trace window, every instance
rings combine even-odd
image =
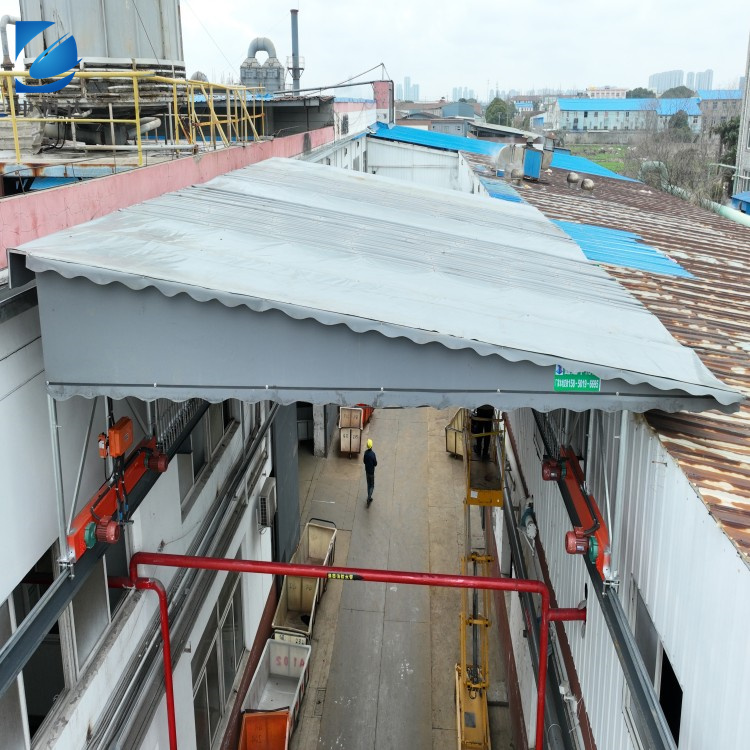
[[[22,670],[24,692],[29,733],[32,741],[59,697],[65,692],[70,680],[66,678],[65,660],[63,653],[63,640],[61,636],[61,620],[53,625]],[[14,590],[7,604],[18,627],[53,582],[56,563],[54,562],[57,545],[55,544],[41,557]]]
[[[223,437],[233,420],[233,401],[226,402],[210,405],[208,410],[203,417],[180,447],[178,454],[192,454],[192,477],[195,481],[201,472],[209,463],[220,444]]]
[[[625,112],[625,118],[629,118],[630,112]]]
[[[205,630],[198,643],[192,663],[194,706],[197,750],[210,750],[222,718],[231,702],[232,690],[244,652],[241,587],[239,573],[229,573],[226,578]]]
[[[631,588],[631,609],[634,620],[634,632],[636,643],[659,700],[664,715],[676,745],[679,745],[681,711],[683,692],[675,673],[635,582],[633,580]],[[644,747],[641,737],[645,734],[638,713],[630,706],[630,694],[627,690],[625,712],[630,731],[638,747]]]

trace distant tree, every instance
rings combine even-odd
[[[694,91],[685,86],[678,86],[669,89],[662,94],[660,98],[665,99],[687,99],[695,96],[696,95]]]
[[[652,90],[645,88],[641,87],[637,87],[633,89],[626,92],[626,98],[656,98],[656,94]]]
[[[740,117],[736,115],[718,126],[712,129],[711,133],[719,136],[719,141],[718,162],[721,164],[734,166],[737,161],[737,151],[739,135]],[[731,193],[732,185],[732,171],[722,167],[718,167],[719,172],[722,179],[722,185],[723,189],[722,198]]]
[[[738,144],[740,120],[739,116],[735,116],[716,127],[712,129],[712,133],[719,136],[719,161],[725,164],[731,165],[735,165],[737,160],[737,148]]]
[[[512,122],[515,114],[515,105],[511,102],[507,102],[497,97],[488,105],[485,114],[485,120],[489,123],[509,126]]]
[[[460,102],[465,102],[467,101],[466,98],[465,98],[462,97],[457,100]]]
[[[688,115],[684,110],[678,110],[670,118],[666,127],[670,130],[672,138],[677,141],[690,142],[694,139],[694,135],[690,129]]]

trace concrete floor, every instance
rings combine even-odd
[[[456,747],[454,671],[459,654],[460,590],[373,583],[330,581],[317,613],[313,636],[310,679],[291,750],[314,748],[353,750],[439,749]],[[337,524],[336,565],[458,574],[464,549],[464,465],[445,452],[444,429],[454,410],[412,409],[376,410],[362,440],[372,438],[378,459],[373,505],[365,506],[366,491],[361,456],[339,457],[334,449],[327,459],[314,458],[301,444],[299,465],[302,524],[317,516]],[[492,747],[499,750],[513,747],[496,628],[491,628],[491,710]],[[480,531],[478,514],[472,531]]]

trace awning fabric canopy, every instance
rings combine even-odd
[[[491,403],[501,408],[674,410],[734,409],[742,397],[713,376],[692,350],[677,343],[660,322],[604,271],[586,259],[578,246],[535,208],[298,161],[272,159],[190,188],[164,195],[92,222],[33,241],[18,249],[28,269],[36,272],[49,391],[56,397],[92,396],[222,400],[230,398],[343,404],[465,406]],[[601,378],[600,390],[556,391],[555,372],[590,372]]]

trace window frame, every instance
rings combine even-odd
[[[654,623],[645,601],[634,578],[631,578],[629,616],[633,636],[640,655],[643,660],[663,712],[661,692],[664,662],[665,656],[670,662],[670,667],[674,674],[674,669],[664,648],[662,639]],[[642,728],[637,714],[632,707],[630,690],[625,683],[623,693],[623,715],[633,743],[638,750],[647,750],[647,746],[641,738]],[[655,643],[653,651],[653,677],[651,673],[651,665],[647,663],[638,636],[639,613],[646,616],[645,625]],[[683,716],[681,708],[678,723],[678,737],[674,738],[675,746],[679,746],[679,737],[681,724]],[[684,696],[684,691],[677,681],[681,691],[681,703]],[[669,720],[665,713],[664,717],[669,725]]]
[[[192,671],[192,690],[194,714],[196,713],[196,700],[204,686],[208,720],[209,748],[213,746],[232,701],[236,697],[233,688],[241,677],[241,667],[246,651],[244,640],[244,616],[241,577],[238,573],[228,573],[221,588],[204,629],[198,640],[199,648],[195,656],[201,660],[198,668]],[[211,690],[208,673],[209,662],[215,656],[218,667],[216,675],[220,711],[214,727],[211,722]],[[227,683],[224,636],[226,623],[232,616],[233,650],[240,652],[234,654],[234,672],[231,682]],[[200,647],[210,632],[211,636],[206,653],[200,653]],[[199,724],[195,722],[196,742],[199,742],[197,734]],[[242,648],[237,649],[238,642]]]

